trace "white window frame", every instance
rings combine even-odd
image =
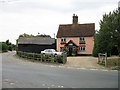
[[[66,38],[64,37],[62,37],[61,40],[61,42],[66,42]]]
[[[85,46],[80,46],[79,49],[79,51],[85,51]]]
[[[80,42],[83,41],[85,41],[85,37],[80,37]]]

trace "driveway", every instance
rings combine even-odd
[[[106,68],[98,64],[97,63],[98,58],[90,56],[77,56],[75,57],[67,57],[67,64],[66,62],[65,66],[69,66],[83,68],[85,68],[92,69],[90,68],[95,69],[104,69]]]

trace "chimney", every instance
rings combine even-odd
[[[78,24],[78,16],[74,14],[73,15],[73,24]]]

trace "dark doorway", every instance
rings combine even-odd
[[[72,56],[72,47],[69,47],[69,56]]]

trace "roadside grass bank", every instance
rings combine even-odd
[[[113,70],[120,70],[120,57],[109,57],[107,60],[107,64],[106,68]],[[103,63],[99,64],[105,67],[105,62],[101,62]]]

